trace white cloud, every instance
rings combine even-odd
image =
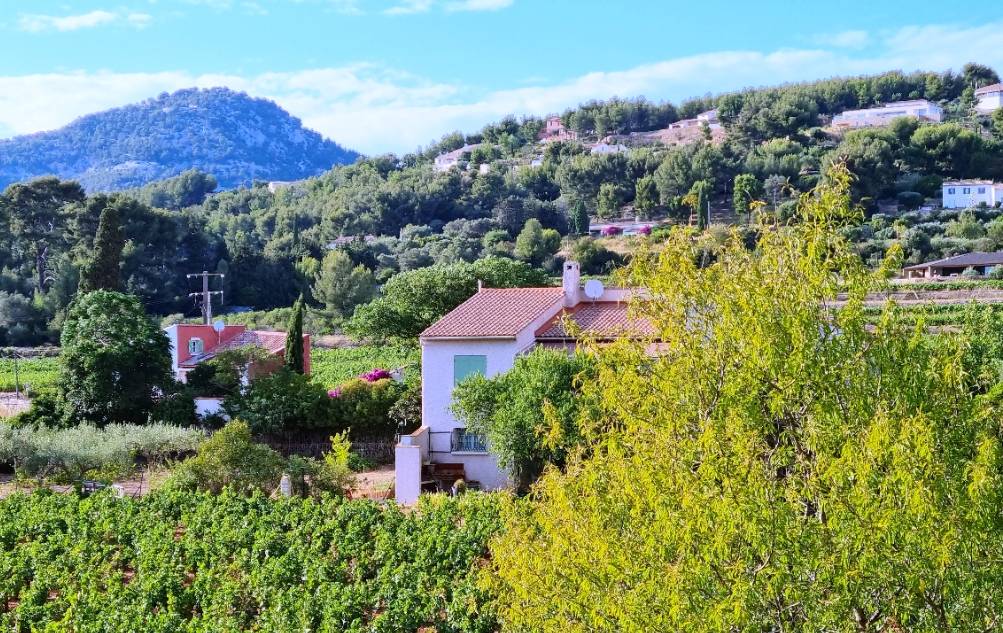
[[[446,4],[446,11],[495,11],[509,7],[514,3],[514,0],[461,0],[463,1],[450,2]]]
[[[427,12],[432,8],[433,0],[402,0],[399,4],[387,8],[382,12],[388,15],[407,15]]]
[[[272,99],[303,120],[306,125],[343,144],[364,152],[409,151],[455,129],[472,131],[507,114],[543,114],[559,111],[589,99],[644,95],[652,99],[682,100],[687,97],[777,83],[893,70],[945,70],[974,60],[1003,70],[1003,48],[982,45],[1003,28],[1003,20],[978,27],[912,27],[877,37],[867,53],[847,48],[801,48],[770,51],[722,51],[665,60],[621,70],[588,73],[563,81],[485,91],[455,83],[438,82],[372,64],[255,75],[195,75],[184,72],[140,73],[82,72],[0,77],[0,129],[19,134],[58,127],[83,114],[136,101],[167,91],[193,86],[224,86]],[[927,47],[922,42],[941,41],[943,46]]]
[[[104,10],[95,10],[84,14],[60,16],[37,14],[22,14],[18,20],[18,26],[22,31],[33,32],[54,31],[65,32],[96,27],[122,21],[136,28],[145,28],[152,20],[152,16],[145,13],[129,13],[125,14]]]
[[[20,16],[18,23],[20,30],[32,32],[39,32],[48,30],[71,31],[86,28],[90,28],[117,20],[117,14],[102,10],[96,10],[84,14],[63,16],[57,16],[38,14],[29,14]]]
[[[447,1],[427,0],[399,0],[396,4],[382,11],[387,15],[407,15],[430,12],[437,4],[447,12],[462,12],[495,11],[510,7],[514,4],[514,0],[451,0]]]
[[[849,30],[833,34],[820,36],[817,40],[820,44],[841,48],[858,49],[866,47],[871,41],[871,36],[866,30]]]

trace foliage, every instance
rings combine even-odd
[[[89,629],[120,632],[182,630],[345,631],[350,633],[428,630],[485,633],[498,629],[489,597],[477,584],[478,559],[485,554],[487,540],[499,527],[498,498],[474,493],[454,499],[439,496],[422,500],[413,511],[340,498],[271,500],[264,497],[165,490],[139,499],[116,499],[104,493],[81,499],[70,495],[14,495],[0,501],[4,521],[0,589],[0,625],[4,630]]]
[[[330,310],[344,317],[350,316],[356,307],[371,300],[376,293],[377,283],[371,271],[363,265],[354,265],[349,255],[342,250],[334,250],[325,255],[313,286],[313,296]]]
[[[367,345],[329,349],[313,349],[311,355],[311,379],[327,388],[333,388],[375,367],[394,369],[411,366],[411,373],[418,373],[417,366],[420,360],[420,352],[416,345]]]
[[[381,297],[369,304],[359,307],[346,328],[361,338],[377,340],[415,339],[422,331],[475,293],[479,280],[487,287],[512,287],[545,285],[546,277],[542,272],[524,263],[498,258],[489,258],[472,263],[447,266],[436,266],[398,274],[384,285]]]
[[[98,290],[78,297],[64,322],[62,334],[61,374],[59,388],[66,418],[75,421],[86,421],[99,425],[115,422],[145,423],[155,404],[156,393],[170,391],[173,383],[167,337],[146,315],[138,299],[132,296],[104,290]]]
[[[561,235],[552,229],[544,229],[539,220],[532,218],[527,220],[522,230],[516,238],[514,250],[516,257],[535,267],[539,267],[560,248]]]
[[[486,434],[493,454],[497,456],[499,464],[511,473],[519,490],[525,490],[541,475],[547,465],[563,467],[567,456],[580,441],[577,417],[583,404],[579,391],[581,383],[588,380],[590,360],[584,355],[538,349],[517,359],[512,369],[495,377],[474,376],[460,383],[454,391],[453,413],[473,432]]]
[[[197,397],[224,397],[238,394],[242,386],[244,377],[254,363],[264,363],[272,359],[269,353],[260,347],[251,345],[222,350],[209,359],[198,363],[186,376],[186,387]]]
[[[346,494],[354,484],[355,478],[352,467],[353,455],[351,451],[351,445],[346,432],[331,436],[331,450],[325,453],[311,473],[310,485],[315,493],[329,492],[336,494]]]
[[[921,329],[905,327],[890,308],[872,329],[859,307],[888,269],[869,275],[834,228],[850,218],[846,173],[832,172],[838,184],[802,198],[798,224],[762,232],[754,253],[735,240],[717,251],[715,260],[701,269],[694,261],[699,248],[691,232],[676,231],[657,256],[635,258],[629,280],[650,289],[650,301],[632,306],[655,326],[660,355],[647,356],[644,343],[621,341],[601,351],[596,380],[585,389],[597,404],[585,429],[591,448],[572,457],[565,472],[545,473],[529,501],[512,509],[507,528],[491,548],[502,617],[513,630],[973,630],[998,619],[1003,598],[999,585],[1003,524],[996,509],[1002,492],[998,394],[976,397],[966,379],[962,358],[967,338],[949,333],[944,345],[932,345]],[[818,309],[845,288],[849,305],[835,313]]]
[[[764,192],[762,185],[754,175],[750,174],[740,174],[735,177],[733,191],[733,208],[735,213],[747,215],[751,213],[755,203],[760,199]]]
[[[98,227],[94,241],[94,253],[91,259],[80,272],[80,292],[89,292],[95,290],[121,291],[120,269],[122,252],[125,244],[124,236],[122,232],[118,210],[115,205],[110,205],[101,211]]]
[[[219,494],[226,487],[236,492],[249,493],[253,491],[270,492],[277,486],[285,463],[281,455],[270,448],[252,441],[251,430],[247,423],[235,419],[213,434],[198,447],[196,455],[179,463],[172,473],[170,485],[182,489],[197,489]]]
[[[56,387],[59,381],[59,362],[57,357],[34,357],[17,360],[19,382],[22,389],[28,388],[31,392],[36,393],[51,390]],[[5,356],[0,351],[0,392],[13,392],[15,385],[14,359]]]
[[[255,434],[289,434],[305,430],[332,428],[331,408],[326,390],[307,376],[285,368],[281,368],[274,372],[254,378],[245,390],[224,399],[223,409],[231,419],[240,419],[246,422]]]
[[[350,380],[333,390],[334,396],[330,398],[332,428],[343,430],[350,429],[354,437],[391,437],[398,431],[398,422],[390,416],[391,409],[404,393],[404,387],[390,379],[385,378],[372,382],[358,378]]]
[[[305,368],[303,330],[304,314],[304,299],[302,293],[294,305],[286,330],[284,358],[284,364],[287,369],[303,375]]]
[[[215,177],[223,187],[234,187],[254,177],[270,180],[295,180],[318,173],[334,164],[352,162],[358,155],[308,129],[273,102],[223,88],[191,89],[162,94],[137,104],[85,116],[60,129],[6,140],[0,146],[5,159],[0,166],[0,187],[27,176],[53,174],[77,180],[90,190],[103,191],[133,187],[179,174],[194,167]],[[247,165],[257,166],[253,175],[247,172]],[[269,143],[258,140],[261,134],[267,134]],[[123,163],[122,156],[131,159]]]
[[[50,479],[59,482],[79,482],[85,478],[99,478],[108,481],[128,474],[135,468],[137,457],[148,463],[159,462],[195,450],[204,437],[200,431],[162,424],[154,424],[141,426],[112,424],[101,429],[86,425],[63,429],[38,428],[29,426],[16,427],[0,423],[0,462],[12,466],[18,476],[31,477],[41,480]]]

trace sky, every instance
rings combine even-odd
[[[964,11],[944,10],[947,5],[929,0],[732,1],[607,0],[0,0],[0,138],[57,128],[82,115],[191,86],[224,86],[273,100],[325,136],[363,153],[409,152],[455,130],[471,132],[506,115],[547,115],[591,99],[644,96],[658,102],[780,83],[894,70],[958,70],[968,60],[988,64],[1003,74],[1003,4],[996,0],[964,0]]]

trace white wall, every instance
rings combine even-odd
[[[943,196],[943,206],[950,209],[975,207],[982,203],[991,207],[1003,198],[1003,184],[957,184],[945,183],[942,188]]]
[[[975,108],[979,113],[986,114],[991,113],[997,109],[1003,107],[1003,93],[998,92],[987,95],[979,96],[979,100]]]

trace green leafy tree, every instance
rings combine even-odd
[[[45,177],[30,182],[11,185],[0,196],[0,223],[10,231],[10,239],[22,247],[35,276],[35,287],[41,290],[46,286],[50,278],[50,261],[62,246],[67,217],[63,211],[68,204],[83,202],[85,195],[83,189],[75,182],[62,181],[54,177]]]
[[[589,231],[589,217],[587,205],[583,199],[575,197],[569,205],[570,224],[573,235],[587,235]]]
[[[294,305],[286,331],[284,358],[284,364],[286,368],[296,373],[303,374],[305,370],[304,361],[303,336],[304,308],[304,299],[301,294]]]
[[[263,492],[270,493],[277,487],[285,463],[281,455],[269,447],[253,441],[250,426],[245,422],[235,419],[199,445],[195,456],[181,462],[171,475],[170,486],[186,489],[195,489],[218,493],[227,488],[239,493]]]
[[[740,174],[734,179],[733,198],[733,206],[735,214],[748,215],[752,213],[753,205],[763,194],[763,190],[762,185],[754,175],[750,174]]]
[[[316,299],[324,303],[328,309],[344,317],[350,316],[356,306],[370,301],[376,293],[377,282],[371,271],[363,265],[354,265],[348,254],[341,250],[334,250],[325,255],[313,286],[313,294]]]
[[[98,290],[80,296],[73,304],[63,324],[61,339],[61,364],[60,393],[65,417],[72,422],[90,422],[100,426],[114,422],[146,423],[156,404],[157,394],[171,392],[173,383],[168,338],[147,316],[137,297],[105,290]]]
[[[501,258],[486,258],[470,264],[439,265],[401,273],[393,277],[384,285],[381,296],[372,302],[359,307],[346,327],[352,333],[362,338],[381,341],[396,339],[413,339],[429,326],[475,293],[480,280],[487,287],[502,288],[546,285],[548,280],[543,272],[525,263]]]
[[[511,473],[519,489],[525,491],[540,476],[547,465],[562,467],[569,454],[580,440],[577,418],[582,406],[579,388],[588,378],[589,358],[582,355],[538,349],[529,354],[518,358],[511,370],[492,378],[474,376],[459,384],[454,393],[453,411],[469,430],[487,435],[493,455],[497,456],[500,465]]]
[[[95,290],[106,290],[117,291],[121,290],[120,272],[122,253],[125,243],[121,227],[118,209],[115,205],[109,205],[102,210],[94,242],[92,259],[81,269],[80,292],[89,292]]]
[[[622,187],[614,183],[601,183],[597,198],[597,213],[601,219],[613,219],[619,217],[621,209],[624,203],[625,193]]]
[[[253,379],[244,391],[227,397],[222,405],[229,418],[244,420],[255,434],[288,435],[309,430],[333,430],[330,399],[325,389],[300,373],[283,368],[273,372]]]
[[[968,381],[962,358],[970,340],[958,332],[932,342],[922,328],[904,324],[899,309],[888,305],[874,325],[861,309],[865,298],[899,264],[895,257],[876,273],[869,273],[836,229],[853,220],[845,172],[832,171],[835,183],[803,199],[796,225],[763,231],[754,252],[736,239],[717,251],[715,262],[702,267],[693,261],[693,234],[675,230],[657,258],[637,258],[627,280],[650,289],[650,300],[633,305],[653,326],[660,350],[652,357],[645,342],[622,341],[597,351],[596,377],[584,389],[591,404],[582,427],[590,448],[574,453],[564,471],[545,472],[528,500],[517,503],[491,551],[501,618],[507,629],[563,632],[649,630],[774,631],[978,630],[1003,616],[1003,522],[998,511],[1003,488],[1003,446],[998,433],[1000,389],[980,395]],[[839,292],[847,292],[848,308],[827,311]]]
[[[560,246],[560,234],[552,229],[544,229],[540,221],[535,218],[530,218],[525,224],[522,230],[516,238],[514,252],[516,257],[534,266],[540,266],[549,257],[556,253]]]
[[[700,180],[695,182],[684,199],[685,204],[690,207],[691,211],[695,215],[698,229],[702,230],[707,228],[708,222],[709,207],[712,188],[710,181],[704,180]]]
[[[650,175],[646,175],[637,180],[635,187],[634,207],[638,214],[645,218],[650,217],[658,204],[658,192],[654,177]]]

